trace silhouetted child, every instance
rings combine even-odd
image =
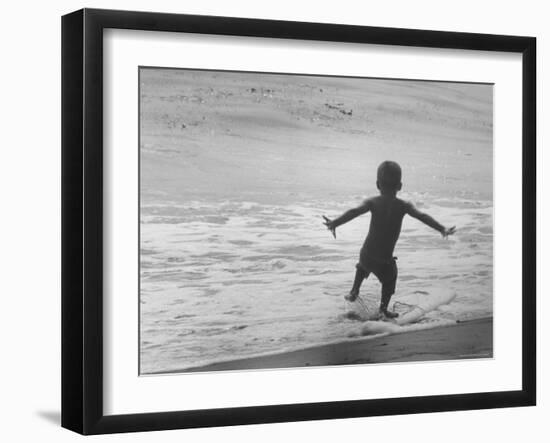
[[[382,290],[380,308],[380,313],[389,318],[398,317],[397,313],[388,311],[389,302],[395,291],[397,275],[396,259],[393,255],[395,245],[400,235],[403,217],[407,214],[421,221],[439,232],[445,237],[455,232],[455,227],[447,229],[430,216],[420,211],[411,203],[397,198],[397,193],[402,187],[401,179],[402,175],[401,168],[395,161],[384,161],[377,169],[377,187],[380,191],[380,195],[365,200],[360,206],[349,210],[333,221],[324,216],[325,224],[335,237],[335,228],[355,218],[370,211],[372,215],[368,233],[360,253],[359,261],[356,266],[356,273],[352,289],[346,299],[353,302],[358,296],[361,284],[372,272],[382,284]]]

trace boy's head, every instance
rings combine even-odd
[[[401,168],[398,163],[391,161],[383,161],[379,166],[377,172],[377,186],[380,191],[385,192],[397,192],[401,190],[402,186],[401,180],[402,176]]]

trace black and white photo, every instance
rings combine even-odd
[[[477,83],[303,75],[294,74],[139,67],[139,370],[141,375],[214,371],[485,358],[493,358],[493,84]]]

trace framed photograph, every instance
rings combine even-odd
[[[83,434],[94,434],[535,405],[536,399],[536,176],[536,39],[523,37],[234,18],[83,9],[62,17],[62,426]]]

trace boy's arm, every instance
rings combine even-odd
[[[418,210],[412,203],[408,202],[406,205],[406,213],[412,217],[417,219],[434,229],[441,233],[442,237],[447,237],[455,232],[455,227],[447,228],[442,225],[429,215],[425,213]]]
[[[339,226],[346,223],[359,216],[368,212],[371,208],[371,203],[369,199],[366,199],[362,204],[355,208],[350,209],[344,213],[339,217],[333,220],[323,216],[325,225],[333,234],[336,238],[335,229]]]

